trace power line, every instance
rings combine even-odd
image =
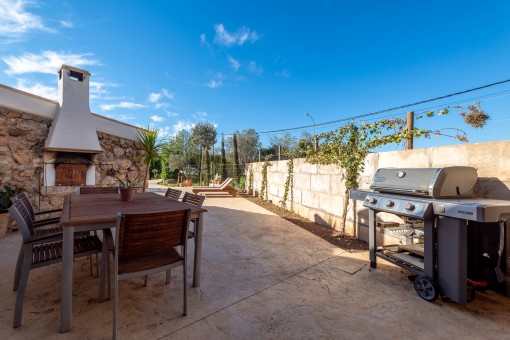
[[[315,123],[315,127],[325,125],[333,124],[350,120],[362,118],[392,111],[410,107],[439,100],[475,91],[491,87],[505,83],[510,82],[510,79],[505,80],[489,84],[473,88],[466,90],[453,93],[437,97],[412,103],[390,108],[364,114],[321,123],[316,124]],[[314,125],[305,125],[305,126],[267,131],[257,132],[259,134],[265,134],[281,132],[303,129],[310,128],[314,126]]]

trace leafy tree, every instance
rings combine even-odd
[[[163,148],[162,153],[162,157],[168,165],[167,165],[169,173],[177,169],[179,169],[178,182],[182,181],[181,175],[187,165],[197,165],[200,158],[200,151],[196,145],[192,141],[192,133],[187,130],[181,130],[174,136],[170,138]]]
[[[237,136],[238,152],[240,163],[242,165],[252,162],[258,158],[258,151],[261,146],[261,144],[259,136],[254,129],[246,129],[239,133],[236,131]]]
[[[220,176],[222,180],[228,177],[227,172],[227,163],[225,149],[225,144],[224,139],[222,134],[221,147],[221,153],[220,172]]]
[[[239,177],[239,160],[237,142],[237,135],[235,134],[234,133],[232,141],[233,147],[233,181],[237,186],[239,183],[238,181]]]
[[[200,173],[200,182],[202,185],[202,174],[203,166],[204,150],[209,150],[216,142],[216,137],[217,135],[216,128],[213,124],[209,123],[196,123],[192,130],[192,139],[194,143],[202,148],[201,152]],[[209,180],[209,165],[206,161],[206,184]]]
[[[155,129],[148,126],[147,129],[139,129],[138,132],[137,141],[141,150],[141,154],[136,160],[142,163],[145,167],[144,175],[143,180],[143,186],[142,190],[144,193],[146,187],[150,169],[151,165],[158,159],[160,150],[161,150],[163,143],[162,141],[158,141],[159,129]]]
[[[288,157],[297,153],[298,149],[298,137],[292,136],[290,132],[286,132],[280,136],[273,135],[269,137],[271,148],[273,148],[276,155],[278,154],[278,146],[280,146],[282,155]]]

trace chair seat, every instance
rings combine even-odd
[[[57,241],[33,246],[32,251],[32,265],[37,265],[46,262],[61,259],[63,250],[63,241]],[[82,256],[91,253],[96,253],[102,249],[102,241],[96,236],[86,236],[84,237],[76,238],[74,241],[73,253],[75,257]]]
[[[118,270],[119,275],[132,273],[137,272],[145,271],[156,268],[161,267],[182,261],[184,259],[174,248],[170,248],[166,253],[163,253],[141,257],[132,258],[125,258],[119,259]]]

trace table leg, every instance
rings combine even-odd
[[[63,230],[63,247],[62,270],[62,280],[61,303],[61,333],[67,332],[71,330],[72,316],[72,305],[73,271],[73,258],[74,236],[74,227],[65,227]]]
[[[195,233],[196,242],[195,247],[194,262],[193,285],[195,287],[199,287],[200,285],[201,258],[202,254],[202,242],[203,224],[204,214],[199,212],[197,222],[195,228],[196,228]]]

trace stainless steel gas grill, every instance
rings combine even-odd
[[[510,256],[507,262],[506,249],[510,249],[510,235],[506,231],[506,221],[510,216],[510,201],[474,198],[473,190],[478,178],[476,169],[469,167],[445,167],[443,168],[379,168],[374,176],[370,188],[374,191],[360,190],[352,190],[350,194],[351,198],[363,201],[363,206],[368,208],[369,216],[369,246],[371,267],[376,269],[378,257],[384,259],[410,271],[414,275],[414,285],[418,295],[428,301],[435,301],[440,296],[464,304],[474,297],[474,292],[477,287],[489,288],[510,295]],[[382,212],[396,215],[404,221],[401,225],[393,223],[389,229],[404,236],[406,241],[398,244],[377,247],[377,214]]]

